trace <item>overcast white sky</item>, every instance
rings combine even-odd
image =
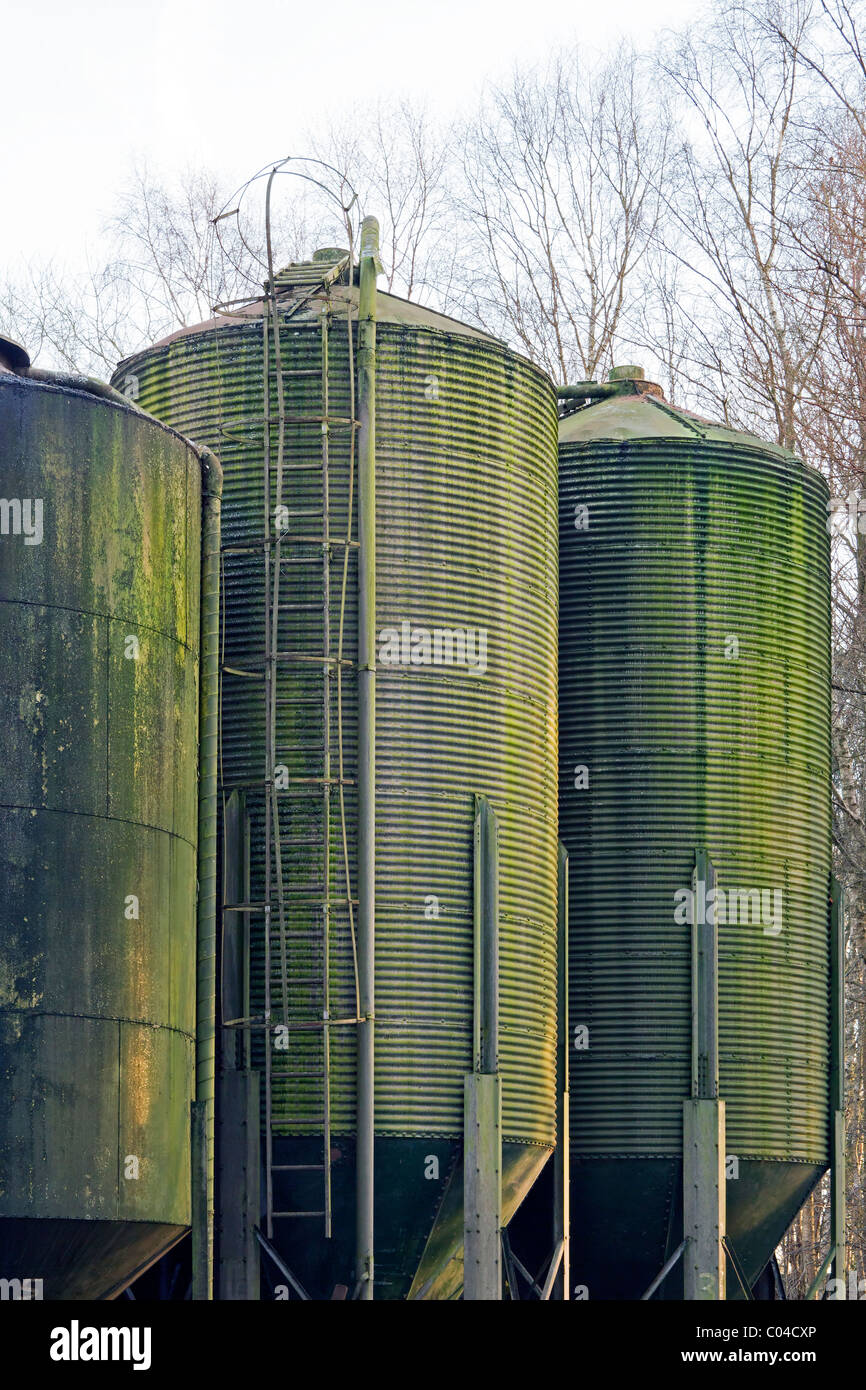
[[[271,160],[302,151],[302,131],[369,93],[372,98],[409,93],[449,116],[469,106],[486,77],[504,73],[518,60],[540,59],[549,48],[577,39],[600,48],[624,35],[646,45],[666,26],[679,26],[700,15],[702,0],[505,0],[209,0],[2,0],[4,133],[0,147],[3,199],[0,239],[1,269],[16,272],[27,257],[47,258],[75,268],[96,251],[100,230],[134,158],[166,174],[202,162],[238,182]]]

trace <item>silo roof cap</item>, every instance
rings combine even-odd
[[[316,298],[321,292],[323,272],[328,270],[328,262],[323,260],[289,265],[274,274],[279,308],[292,313],[295,322],[302,323],[318,319],[322,303]],[[502,342],[495,336],[447,315],[379,289],[377,293],[377,321],[381,324],[408,325],[423,327],[491,343]],[[258,298],[197,324],[179,329],[150,346],[147,351],[199,333],[240,326],[253,319],[262,319],[265,299]],[[329,293],[335,312],[345,313],[350,304],[356,311],[359,297],[357,284],[347,284],[345,274],[330,285]],[[140,354],[136,354],[124,361],[131,361]]]
[[[607,383],[584,382],[573,388],[564,388],[560,393],[567,405],[570,391],[573,398],[587,403],[564,415],[560,421],[559,444],[584,443],[603,440],[624,441],[651,439],[673,439],[755,446],[791,459],[798,457],[780,445],[766,441],[749,432],[738,431],[666,401],[660,386],[646,380],[643,369],[631,366],[612,368]]]

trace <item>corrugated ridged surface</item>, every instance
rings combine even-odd
[[[781,930],[775,932],[777,899],[768,897],[762,921],[719,925],[720,1091],[727,1104],[727,1150],[737,1156],[826,1162],[828,1151],[828,880],[830,864],[829,550],[825,484],[816,472],[769,445],[657,438],[562,444],[561,451],[560,834],[570,853],[570,1020],[589,1029],[588,1050],[572,1050],[571,1150],[575,1156],[678,1154],[690,1077],[690,927],[675,922],[675,890],[690,887],[695,846],[708,849],[721,886],[781,892]],[[589,788],[575,790],[576,766],[588,767]],[[587,529],[575,529],[576,507],[588,507]]]
[[[460,1134],[463,1122],[463,1073],[470,1067],[472,952],[472,795],[490,796],[502,827],[502,1052],[505,1135],[541,1144],[552,1141],[554,1107],[556,859],[556,421],[553,391],[540,373],[490,339],[386,320],[378,328],[377,628],[485,628],[487,632],[487,670],[474,675],[459,667],[378,664],[376,1128],[382,1134]],[[255,321],[181,337],[123,364],[117,380],[136,374],[143,407],[219,451],[224,468],[223,539],[230,546],[262,535],[262,324]],[[320,672],[312,666],[287,666],[280,682],[279,739],[291,778],[316,775],[321,766]],[[264,597],[261,559],[226,556],[227,665],[248,666],[261,652]],[[223,781],[260,777],[264,762],[262,696],[252,683],[225,677]],[[274,1085],[278,1127],[286,1133],[315,1133],[321,1126],[321,1033],[294,1031],[290,1066],[308,1073]],[[319,313],[324,301],[314,300],[282,335],[284,367],[310,374],[286,377],[289,413],[321,414]],[[286,601],[315,603],[322,593],[322,565],[298,562],[313,552],[294,545],[298,536],[321,534],[321,518],[293,516],[284,544]],[[333,1132],[346,1133],[354,1124],[354,1027],[332,1028]],[[345,911],[332,912],[332,1016],[355,1013],[351,945]],[[349,416],[345,291],[331,319],[331,413]],[[321,969],[317,948],[297,940],[290,953],[290,1014],[314,1018],[318,989],[297,982]],[[331,535],[346,536],[348,481],[347,433],[335,427],[331,440]],[[321,615],[312,609],[286,613],[279,648],[312,654],[322,651]],[[281,801],[282,832],[314,840],[321,835],[321,798],[290,796]],[[322,493],[315,471],[286,472],[284,500],[290,510],[316,509]],[[321,458],[319,427],[287,425],[286,469]],[[356,725],[354,669],[347,668],[344,685],[345,776],[355,777]],[[356,564],[351,552],[344,620],[344,658],[354,659],[356,646]],[[343,551],[335,547],[330,565],[332,654],[338,651]],[[331,810],[331,892],[345,896],[337,796]],[[314,871],[302,850],[286,862],[288,895],[308,890]],[[254,802],[253,898],[262,892],[261,817]],[[346,788],[347,828],[354,883],[354,787]],[[275,1018],[281,1017],[277,932],[272,935]],[[294,907],[287,920],[299,932],[316,925],[308,910]],[[337,728],[334,711],[331,765],[336,776]],[[257,1003],[263,988],[259,940]]]

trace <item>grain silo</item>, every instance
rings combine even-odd
[[[572,1281],[594,1298],[640,1298],[671,1257],[683,1255],[684,1101],[722,1099],[726,1113],[722,1202],[727,1204],[728,1297],[755,1283],[792,1218],[831,1161],[831,1126],[838,1123],[838,970],[830,927],[830,604],[826,482],[788,451],[672,408],[636,368],[613,371],[610,382],[565,388],[560,444],[560,835],[570,855],[570,930]],[[698,1041],[696,971],[717,971],[717,1036]],[[698,960],[711,916],[705,908],[714,891],[717,959]],[[680,1296],[693,1245],[662,1286],[661,1296]]]
[[[225,472],[222,772],[226,864],[225,951],[238,968],[223,1021],[245,1038],[246,1060],[260,1080],[264,1239],[311,1297],[371,1296],[369,1185],[359,1200],[358,1173],[375,1166],[375,1296],[451,1298],[462,1285],[464,1083],[479,1047],[478,862],[476,835],[499,837],[498,1057],[487,1058],[502,1082],[502,1220],[508,1222],[554,1145],[557,939],[556,663],[557,632],[556,400],[547,376],[498,341],[451,319],[361,284],[349,254],[327,250],[272,277],[262,298],[177,334],[120,365],[114,383],[167,423],[218,448]],[[367,261],[376,255],[366,223]],[[369,918],[375,906],[375,961]],[[375,1032],[375,1077],[368,1065]]]
[[[196,893],[202,466],[199,451],[158,422],[148,419],[101,382],[31,369],[24,349],[5,341],[0,344],[0,438],[3,498],[0,502],[0,616],[6,660],[0,678],[0,874],[0,1060],[4,1097],[0,1118],[0,1277],[31,1282],[31,1298],[112,1297],[187,1231],[191,1220],[190,1107],[196,1093]]]

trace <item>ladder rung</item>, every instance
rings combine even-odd
[[[287,788],[280,788],[277,793],[282,802],[299,803],[308,802],[314,807],[320,804],[319,789],[318,785],[308,786],[305,780],[292,778],[292,784]],[[271,783],[264,781],[227,781],[222,784],[222,789],[229,792],[235,789],[241,789],[269,788]],[[347,779],[343,785],[354,785],[353,781]]]
[[[356,665],[351,659],[334,657],[317,654],[294,652],[277,652],[272,658],[273,662],[337,666],[350,667]],[[223,673],[251,679],[265,679],[266,670],[254,670],[247,668],[224,665],[220,668]],[[266,666],[266,660],[262,658],[262,665]],[[315,703],[321,703],[320,699]]]
[[[221,673],[251,679],[260,680],[265,681],[265,671],[253,671],[242,668],[236,668],[225,665],[221,666]]]
[[[247,555],[252,554],[289,543],[297,545],[314,545],[322,548],[339,547],[359,548],[359,541],[337,536],[301,536],[291,532],[274,538],[268,537],[241,545],[228,545],[221,547],[221,554],[226,555]],[[281,563],[313,563],[312,559],[294,559],[281,553],[280,557]],[[317,509],[315,513],[310,514],[321,515],[321,509]]]
[[[344,897],[315,897],[309,895],[303,898],[285,896],[283,905],[287,906],[310,903],[322,906],[345,906],[350,903],[357,906],[357,900]],[[270,903],[263,901],[242,902],[223,904],[223,910],[233,912],[244,912],[265,911],[269,908],[273,912],[278,909],[278,901]],[[307,933],[302,929],[295,932],[291,931],[286,932],[287,936],[296,935],[300,936]],[[285,890],[289,893],[293,890]]]
[[[269,1021],[259,1017],[220,1021],[219,1026],[223,1028],[245,1028],[268,1031],[277,1025],[286,1022],[288,1026],[296,1030],[316,1030],[325,1027],[341,1027],[354,1026],[362,1020],[355,1016],[319,1020],[299,1019],[292,1017],[285,1020],[274,1011]]]
[[[302,1071],[292,1071],[281,1069],[277,1070],[271,1069],[271,1081],[293,1080],[298,1081],[308,1080],[311,1081],[322,1081],[321,1069]]]
[[[325,548],[329,547],[358,548],[360,542],[335,536],[325,537],[310,537],[295,535],[290,533],[289,538],[293,544],[317,545]],[[280,555],[281,563],[291,562],[291,558]]]
[[[355,664],[352,660],[323,655],[298,652],[277,652],[274,657],[274,661],[285,662],[296,662],[306,664],[318,664],[351,666]]]
[[[279,611],[317,611],[322,612],[324,607],[323,603],[307,602],[288,602],[278,604]]]
[[[329,785],[355,786],[354,779],[293,778],[288,788],[279,788],[277,794],[283,801],[300,800],[314,800],[314,793],[308,788]],[[222,789],[226,791],[262,788],[268,789],[271,785],[270,781],[263,779],[256,780],[235,780],[222,783]]]
[[[306,1079],[321,1080],[321,1071],[318,1064],[314,1067],[300,1068],[292,1068],[272,1066],[271,1073],[271,1078],[285,1079],[289,1078],[296,1079]]]
[[[298,1030],[314,1031],[324,1027],[345,1026],[354,1025],[360,1021],[355,1017],[347,1017],[339,1019],[318,1019],[302,1018],[289,1015],[285,1021],[281,1016],[276,1019],[276,1023],[286,1023],[291,1028]]]
[[[337,778],[325,778],[291,777],[291,783],[302,786],[355,786],[355,779],[345,778],[341,779]],[[289,789],[278,789],[278,794],[283,797]]]
[[[290,939],[315,938],[321,940],[322,934],[322,930],[320,926],[319,928],[303,929],[286,929],[285,936]]]
[[[285,414],[284,419],[285,423],[298,424],[314,424],[343,425],[347,427],[354,426],[359,427],[360,422],[350,418],[331,415],[303,415]]]
[[[304,415],[287,413],[282,417],[285,424],[323,424],[360,427],[360,421],[345,417],[333,415]],[[243,426],[253,425],[264,426],[276,426],[280,423],[278,414],[266,415],[254,414],[234,417],[230,422],[233,429]],[[320,369],[305,369],[317,375],[321,375]],[[288,370],[283,374],[289,374]]]
[[[326,891],[323,885],[318,895],[315,884],[310,891],[298,896],[294,895],[296,890],[284,889],[284,906],[290,906],[304,904],[322,906],[327,906],[335,902],[346,903],[346,899],[332,899],[322,896]]]
[[[272,1214],[272,1219],[307,1218],[322,1217],[326,1214],[323,1211],[274,1211]]]

